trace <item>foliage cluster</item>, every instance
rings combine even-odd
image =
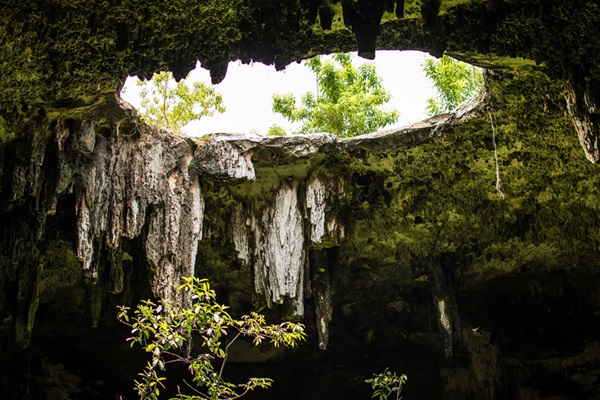
[[[154,75],[150,81],[143,80],[138,83],[142,88],[141,95],[141,110],[145,117],[155,124],[181,134],[181,129],[190,122],[225,111],[222,97],[212,86],[199,82],[194,82],[191,87],[183,80],[176,83],[171,72],[162,72]]]
[[[320,57],[315,57],[306,61],[305,65],[314,73],[317,81],[317,93],[307,92],[301,96],[299,106],[296,97],[292,94],[274,95],[272,109],[291,122],[298,122],[302,123],[298,133],[306,134],[310,133],[325,132],[331,133],[341,137],[349,137],[371,132],[397,121],[399,114],[396,110],[389,111],[382,108],[391,98],[390,94],[384,89],[382,79],[378,76],[374,65],[366,63],[357,68],[352,65],[352,60],[349,54],[338,53],[333,55],[331,60],[325,60]],[[271,134],[281,132],[273,128]]]
[[[445,55],[439,59],[428,58],[422,66],[427,77],[432,80],[437,91],[437,97],[428,99],[427,103],[426,110],[429,115],[435,115],[453,110],[464,101],[479,94],[483,87],[483,79],[481,69],[459,61]]]
[[[370,383],[374,392],[372,398],[376,398],[379,400],[387,400],[391,394],[395,394],[395,400],[400,400],[402,388],[407,380],[407,375],[401,375],[400,376],[386,368],[383,373],[376,374],[371,378],[366,380],[365,383]]]
[[[141,379],[135,381],[135,388],[142,399],[156,400],[165,386],[165,377],[160,375],[170,363],[186,364],[196,387],[188,384],[194,395],[183,394],[179,387],[177,398],[184,399],[236,399],[255,389],[269,387],[273,381],[267,378],[251,378],[244,384],[234,384],[222,378],[230,347],[240,338],[247,337],[256,345],[269,341],[274,346],[294,347],[306,338],[303,325],[298,323],[284,322],[277,325],[267,325],[263,316],[253,312],[238,319],[232,318],[227,311],[228,307],[218,303],[216,297],[207,280],[193,277],[186,279],[179,289],[185,291],[191,302],[189,306],[178,310],[163,298],[156,303],[149,300],[143,301],[131,315],[128,307],[120,306],[118,317],[120,321],[131,328],[131,346],[140,345],[150,356],[150,360],[141,374]],[[199,339],[202,344],[199,354],[192,355],[193,336],[194,341]]]

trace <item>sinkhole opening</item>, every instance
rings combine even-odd
[[[177,83],[168,72],[157,74],[149,81],[141,81],[136,77],[128,77],[120,96],[136,107],[149,122],[184,135],[197,136],[213,133],[247,133],[276,136],[325,132],[343,137],[354,136],[389,128],[397,128],[415,123],[437,114],[451,111],[465,101],[479,95],[483,89],[482,69],[447,57],[437,59],[424,52],[412,51],[378,51],[375,60],[366,60],[353,53],[325,55],[289,65],[279,72],[273,66],[260,63],[244,64],[239,61],[230,61],[226,77],[220,84],[212,85],[209,72],[198,65],[185,79]]]

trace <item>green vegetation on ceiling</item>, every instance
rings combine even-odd
[[[423,263],[451,253],[464,273],[489,268],[491,276],[518,272],[523,268],[576,268],[582,265],[597,265],[600,245],[600,206],[597,200],[600,195],[600,178],[595,166],[585,160],[569,119],[565,117],[560,107],[564,83],[552,81],[539,72],[518,76],[505,76],[503,81],[493,79],[490,89],[495,99],[489,110],[497,116],[491,120],[489,114],[482,112],[481,117],[455,127],[454,131],[423,145],[401,149],[396,154],[350,153],[346,159],[348,169],[343,175],[354,177],[354,188],[350,190],[345,200],[355,221],[347,242],[342,245],[342,256],[350,266],[368,265],[372,271],[386,270],[398,280],[410,280]],[[492,123],[496,132],[499,174],[503,196],[498,192],[492,137]]]

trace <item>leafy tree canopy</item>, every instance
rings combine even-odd
[[[475,96],[480,93],[483,87],[483,81],[481,69],[459,61],[444,55],[441,59],[427,59],[423,65],[423,70],[428,78],[432,80],[437,91],[437,97],[428,99],[426,109],[428,115],[435,115],[453,110],[464,101]]]
[[[305,61],[305,65],[315,74],[317,82],[317,93],[307,92],[301,96],[299,107],[293,94],[274,95],[272,109],[290,121],[303,123],[298,133],[330,132],[341,137],[349,137],[371,132],[397,121],[399,114],[397,110],[387,111],[381,107],[391,99],[390,94],[383,88],[382,79],[378,76],[374,65],[366,63],[357,68],[352,65],[350,54],[334,54],[331,61],[316,57]]]
[[[183,80],[176,83],[171,72],[162,72],[154,75],[150,81],[142,81],[138,84],[142,86],[141,97],[141,111],[144,116],[155,124],[179,133],[183,127],[192,121],[199,120],[203,117],[225,112],[222,97],[213,87],[200,82],[195,82],[190,86]]]

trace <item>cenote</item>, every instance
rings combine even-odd
[[[7,399],[139,399],[133,384],[152,355],[126,341],[132,330],[117,320],[118,306],[134,307],[144,299],[168,299],[177,309],[191,300],[178,289],[184,277],[206,278],[234,319],[258,309],[272,325],[285,321],[304,324],[307,337],[294,348],[258,346],[242,339],[230,348],[223,378],[238,383],[254,376],[274,379],[272,388],[249,392],[248,399],[368,399],[374,394],[366,380],[387,369],[409,377],[402,390],[402,399],[600,399],[600,211],[599,190],[600,8],[595,1],[432,0],[358,1],[313,0],[265,1],[234,0],[76,1],[6,0],[0,6],[0,284],[0,390]],[[215,84],[223,80],[229,61],[257,62],[283,69],[288,64],[322,54],[355,51],[370,59],[381,50],[421,50],[439,58],[444,54],[485,69],[485,94],[454,111],[414,124],[341,139],[328,133],[274,137],[239,133],[184,137],[150,125],[117,96],[127,75],[148,79],[163,69],[182,79],[200,62]],[[193,396],[188,368],[168,365],[162,399],[184,392]],[[203,345],[197,340],[191,354],[198,354]]]

